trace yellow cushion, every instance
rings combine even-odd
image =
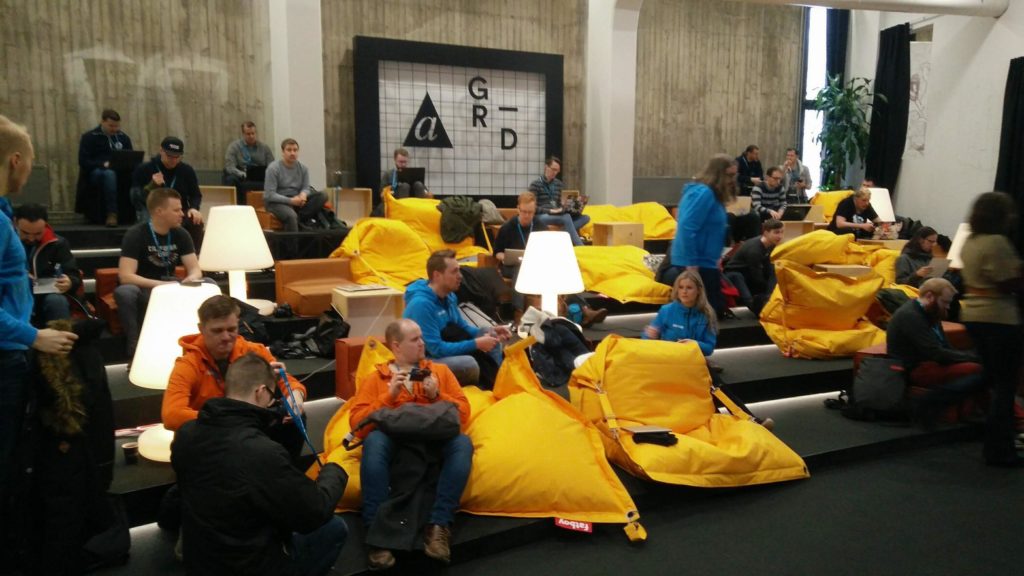
[[[884,333],[864,318],[874,301],[874,296],[885,282],[881,275],[869,274],[855,278],[837,274],[819,273],[792,261],[775,261],[778,284],[760,316],[761,322],[770,338],[785,354],[810,358],[824,358],[849,356],[862,348],[884,341]]]
[[[816,264],[837,264],[860,263],[858,262],[850,262],[847,255],[849,245],[854,244],[853,235],[838,235],[826,230],[818,230],[800,236],[778,246],[772,251],[771,258],[773,262],[786,260],[809,266]]]
[[[838,191],[817,192],[810,200],[810,204],[815,205],[819,205],[823,207],[823,222],[830,223],[837,208],[839,202],[853,194],[853,190],[836,190]]]
[[[885,281],[885,285],[895,284],[896,280],[895,264],[901,252],[891,249],[880,248],[867,254],[864,260],[864,264],[871,267],[878,275],[882,276]]]
[[[602,222],[638,222],[644,225],[644,240],[659,239],[673,239],[675,234],[676,222],[666,208],[657,202],[642,202],[623,207],[619,207],[612,205],[587,205],[582,212],[592,220],[580,230],[581,234],[588,237],[593,236],[593,223]]]
[[[716,413],[710,395],[710,380],[704,358],[696,344],[632,339],[611,335],[603,340],[592,357],[573,373],[569,383],[572,402],[600,430],[608,458],[635,476],[660,482],[705,487],[742,486],[804,478],[810,474],[801,458],[765,428],[751,421],[747,415],[738,416]],[[653,425],[672,429],[679,443],[669,447],[635,443],[625,426]],[[618,420],[611,422],[605,417],[609,410]],[[602,392],[608,403],[607,409],[601,406]]]
[[[431,251],[418,235],[402,221],[379,218],[365,218],[358,221],[339,247],[329,256],[350,258],[353,281],[363,284],[382,283],[397,290],[404,290],[406,285],[418,279],[426,278],[426,263]]]
[[[465,238],[461,242],[452,244],[444,242],[440,233],[441,213],[437,208],[441,201],[434,199],[406,198],[396,199],[388,192],[381,195],[385,205],[385,214],[388,219],[399,220],[406,223],[422,240],[428,247],[431,252],[447,249],[455,250],[457,259],[469,258],[484,253],[488,253],[488,250],[474,245],[474,239],[470,237]]]
[[[643,260],[647,252],[634,246],[584,246],[574,247],[585,288],[605,295],[623,302],[631,301],[652,304],[663,304],[670,300],[670,287],[655,281],[653,272],[645,266]]]

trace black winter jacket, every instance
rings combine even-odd
[[[315,483],[293,466],[286,450],[267,436],[266,431],[278,417],[270,410],[229,398],[213,398],[204,403],[197,419],[187,423],[179,429],[172,445],[172,464],[177,474],[183,505],[183,549],[186,572],[191,575],[287,575],[295,572],[285,547],[294,532],[307,533],[318,528],[330,519],[347,483],[347,474],[336,464],[326,463]]]
[[[101,125],[81,135],[79,147],[79,166],[87,174],[93,170],[100,167],[111,158],[113,151],[118,150],[133,150],[133,144],[131,138],[126,134],[120,131],[108,137],[102,130]]]
[[[978,362],[978,357],[970,351],[959,350],[951,347],[946,339],[941,323],[937,326],[938,334],[934,329],[925,311],[916,299],[911,299],[900,307],[893,315],[887,327],[887,354],[902,361],[907,370],[912,370],[922,362],[933,361],[943,365],[965,362]]]
[[[38,245],[34,247],[26,246],[26,256],[28,271],[36,278],[49,278],[54,277],[55,265],[59,263],[71,282],[71,287],[67,293],[73,295],[77,293],[83,282],[80,272],[67,240],[57,235],[48,224]]]

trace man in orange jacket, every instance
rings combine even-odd
[[[176,431],[186,422],[197,418],[199,411],[208,399],[224,397],[224,378],[229,365],[246,354],[252,352],[271,363],[276,368],[281,365],[264,345],[248,341],[238,336],[239,308],[232,298],[219,294],[208,299],[199,307],[199,334],[184,336],[179,341],[184,353],[176,361],[164,395],[162,407],[162,422],[167,429]],[[282,426],[280,431],[271,431],[271,436],[278,440],[295,456],[301,450],[303,439],[295,426]],[[298,413],[302,413],[306,388],[289,375],[289,382],[293,392],[292,405]],[[287,398],[287,390],[279,383],[283,397]]]
[[[381,408],[395,408],[407,403],[428,404],[447,401],[457,405],[463,433],[470,418],[470,405],[453,373],[446,365],[425,360],[425,347],[420,327],[412,320],[404,319],[390,323],[385,332],[386,343],[395,356],[394,362],[377,365],[375,370],[360,381],[357,394],[353,397],[350,421],[353,429],[373,412]],[[447,564],[450,560],[450,528],[469,475],[472,459],[473,447],[469,437],[462,433],[447,441],[441,447],[442,461],[434,503],[424,533],[424,554]],[[390,495],[391,457],[395,447],[394,441],[384,433],[369,425],[359,430],[358,435],[364,438],[360,470],[363,501],[362,517],[368,527],[375,521],[378,508]],[[371,547],[368,556],[370,570],[386,570],[395,564],[395,558],[390,550]]]

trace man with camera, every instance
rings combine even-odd
[[[347,536],[347,526],[333,511],[347,484],[347,474],[335,462],[323,465],[315,482],[292,465],[288,453],[267,434],[270,426],[281,421],[274,394],[276,375],[267,360],[251,353],[238,358],[229,368],[223,383],[224,397],[211,399],[202,406],[197,419],[188,422],[178,430],[172,445],[171,463],[177,475],[183,506],[182,539],[186,574],[280,574],[320,576],[330,573]]]
[[[149,221],[136,224],[127,231],[123,239],[118,267],[119,286],[114,290],[114,298],[118,307],[118,313],[127,341],[127,353],[130,360],[138,343],[140,328],[145,315],[151,290],[161,284],[178,281],[174,269],[181,264],[185,267],[185,281],[199,281],[202,276],[192,238],[181,226],[184,216],[180,194],[172,188],[157,188],[148,193],[146,204],[151,217]]]
[[[374,371],[360,379],[357,395],[353,396],[350,422],[354,431],[371,414],[380,409],[394,409],[406,404],[430,405],[445,401],[454,404],[458,410],[462,433],[447,440],[425,442],[423,447],[429,458],[440,458],[440,470],[437,476],[437,487],[423,533],[424,553],[429,557],[447,564],[450,560],[451,525],[471,468],[473,449],[472,442],[464,433],[470,414],[470,405],[453,373],[447,366],[425,359],[425,345],[420,327],[412,320],[404,319],[390,323],[385,332],[386,344],[395,356],[392,362],[377,365]],[[407,444],[371,426],[365,426],[356,431],[355,435],[363,439],[360,469],[363,502],[362,517],[367,527],[368,543],[376,540],[375,532],[396,523],[405,524],[407,518],[397,518],[377,513],[386,500],[400,495],[394,493],[398,459],[393,456]],[[390,549],[370,544],[368,552],[370,570],[385,570],[394,565],[395,559]],[[421,524],[413,522],[412,529],[417,530]]]

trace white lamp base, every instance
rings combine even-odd
[[[139,452],[140,455],[150,460],[160,462],[170,462],[171,448],[171,444],[174,438],[174,433],[168,430],[162,425],[146,429],[138,438]]]
[[[554,294],[541,294],[541,310],[550,314],[556,317],[558,316],[558,294],[552,293]]]

